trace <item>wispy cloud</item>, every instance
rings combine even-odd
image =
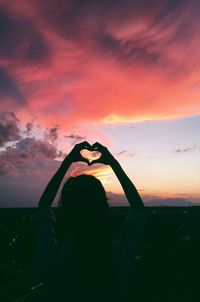
[[[131,152],[130,152],[127,150],[123,150],[118,153],[117,154],[118,157],[123,158],[130,158],[135,156],[135,154]]]
[[[72,134],[68,135],[65,135],[65,138],[69,139],[71,143],[71,145],[77,144],[78,143],[82,141],[85,141],[86,140],[86,136],[83,136]]]
[[[174,152],[177,153],[184,153],[191,152],[197,149],[198,146],[197,145],[193,145],[189,147],[176,149]]]

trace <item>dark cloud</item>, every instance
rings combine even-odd
[[[18,14],[14,14],[7,8],[0,6],[0,34],[1,38],[0,49],[0,55],[2,59],[19,59],[28,63],[32,63],[36,64],[46,59],[50,52],[49,46],[47,42],[44,38],[41,33],[32,22],[29,18],[23,17]]]
[[[17,84],[14,79],[10,76],[8,74],[4,69],[0,68],[0,94],[1,104],[4,103],[5,100],[7,104],[9,102],[18,106],[23,106],[26,104],[26,100],[23,95],[19,89]]]
[[[18,125],[18,120],[13,112],[0,112],[0,147],[4,146],[7,142],[10,142],[15,141],[20,139],[20,131]]]
[[[129,12],[130,19],[125,17],[121,20],[122,24],[128,22],[130,27],[135,25],[137,28],[137,22],[143,22],[143,28],[139,31],[128,36],[119,38],[119,36],[115,30],[110,31],[106,26],[95,34],[98,48],[113,57],[117,58],[119,61],[131,64],[137,63],[146,65],[164,67],[173,66],[174,69],[179,70],[183,70],[183,64],[181,65],[177,59],[170,57],[167,50],[169,46],[173,47],[178,45],[181,42],[185,43],[187,38],[191,38],[194,33],[195,27],[197,28],[200,24],[194,9],[191,5],[192,1],[189,3],[186,1],[174,0],[163,0],[159,2],[152,0],[148,1],[132,1],[132,5]],[[130,4],[129,1],[124,1],[128,3],[120,5],[126,10]],[[172,31],[169,35],[165,33],[170,30]],[[135,15],[137,11],[137,16]]]
[[[71,140],[71,144],[73,145],[85,140],[86,140],[86,136],[82,136],[72,134],[68,135],[67,135],[64,137]]]
[[[6,148],[6,150],[1,152],[0,155],[0,174],[11,174],[15,171],[17,174],[17,170],[22,168],[29,163],[38,161],[53,160],[59,155],[56,148],[53,145],[46,141],[37,140],[34,138],[25,138],[18,141],[14,147],[10,146]]]
[[[157,34],[167,31],[171,29],[171,33],[165,42],[165,46],[172,45],[179,45],[184,47],[184,44],[189,40],[191,44],[193,37],[194,37],[198,27],[200,26],[199,16],[200,2],[195,0],[190,1],[182,0],[184,1],[178,0],[175,1],[171,0],[167,0],[165,6],[161,9],[155,14],[154,20],[150,27],[150,31],[153,28],[158,28]]]
[[[159,24],[163,24],[163,26],[167,26],[171,25],[169,23],[175,20],[179,15],[181,11],[185,10],[185,3],[186,5],[188,1],[184,0],[163,0],[161,1],[160,2],[160,6],[159,4],[157,5],[158,9],[156,11],[155,9],[155,14],[152,25],[150,26],[154,26],[159,23]],[[155,1],[154,2],[156,5]]]
[[[43,1],[38,1],[41,12],[53,29],[65,37],[73,39],[81,38],[82,42],[82,37],[103,29],[109,24],[119,24],[125,23],[129,20],[135,20],[142,15],[151,14],[155,11],[158,4],[156,0],[139,0],[135,1],[129,0],[117,0],[113,1],[101,0],[85,0],[87,1],[77,0],[66,1],[64,0],[55,1],[41,0]],[[167,2],[166,0],[161,2]]]
[[[63,0],[42,0],[32,2],[39,15],[49,28],[68,40],[72,40],[80,45],[92,45],[103,52],[105,51],[109,54],[114,55],[119,59],[143,62],[149,64],[161,63],[162,64],[168,64],[164,49],[169,42],[177,42],[177,38],[180,37],[185,41],[184,33],[191,34],[193,31],[193,23],[196,18],[194,6],[199,6],[195,0],[189,2],[184,0],[163,0],[158,2],[157,0],[118,0],[114,1],[98,0],[71,0],[67,1]],[[39,62],[47,57],[51,53],[50,48],[47,42],[40,31],[32,21],[26,17],[18,16],[3,7],[0,10],[0,26],[2,29],[2,42],[0,46],[0,55],[3,57],[16,57],[20,56],[29,62]],[[120,39],[116,34],[120,28],[124,25],[131,27],[137,24],[138,21],[144,23],[144,28],[138,33],[130,34],[129,38]],[[159,44],[154,38],[167,28],[171,28],[173,25],[173,30],[170,37],[164,42],[161,49]],[[189,15],[185,15],[189,8]]]
[[[197,147],[197,145],[193,145],[193,146],[185,148],[176,149],[174,152],[177,153],[184,153],[192,151],[196,149]]]
[[[169,44],[176,45],[178,41],[186,41],[185,33],[191,37],[193,33],[195,20],[199,21],[195,12],[196,1],[164,0],[158,2],[157,0],[125,0],[107,1],[89,0],[85,1],[79,0],[63,1],[65,0],[53,1],[44,0],[39,2],[38,1],[41,14],[53,31],[60,35],[68,40],[72,40],[79,45],[87,47],[93,47],[104,55],[108,55],[124,63],[132,64],[137,63],[162,67],[167,67],[169,64],[178,70],[181,69],[181,64],[171,57],[166,50]],[[141,21],[143,25],[139,32],[131,33],[128,36],[119,38],[118,32],[125,26],[130,28],[135,26],[136,28],[141,25]],[[166,35],[166,31],[171,29],[170,35]],[[157,36],[161,36],[158,40]],[[186,14],[187,10],[190,13]]]
[[[53,31],[65,38],[73,41],[83,45],[87,45],[89,39],[91,39],[94,33],[105,31],[105,28],[111,23],[115,23],[120,24],[121,22],[126,23],[126,20],[134,17],[135,13],[135,9],[138,5],[137,1],[132,1],[128,0],[122,1],[123,0],[109,1],[104,0],[100,1],[96,0],[95,1],[89,0],[84,1],[80,0],[73,1],[75,0],[68,1],[60,0],[56,2],[52,0],[48,1],[47,0],[38,1],[39,8],[41,13],[46,21]]]
[[[27,135],[29,135],[34,127],[33,123],[32,122],[28,122],[26,125],[26,130],[23,132]]]
[[[96,40],[98,44],[98,48],[102,49],[102,51],[105,51],[113,57],[125,62],[134,63],[136,62],[144,64],[153,64],[160,63],[167,64],[167,59],[162,51],[156,50],[157,45],[153,45],[152,41],[148,40],[148,38],[145,42],[145,38],[141,37],[136,39],[131,39],[121,40],[116,38],[110,34],[106,33],[100,33],[96,36]]]
[[[55,147],[53,145],[46,141],[37,140],[34,138],[27,138],[20,140],[16,145],[16,146],[15,150],[19,152],[22,158],[28,158],[26,159],[32,158],[30,159],[39,158],[48,158],[55,159],[57,155],[57,151]]]
[[[82,0],[73,0],[69,1],[61,0],[56,1],[52,0],[41,0],[37,2],[41,13],[53,30],[65,37],[75,40],[78,38],[86,37],[92,33],[104,32],[111,24],[112,26],[127,24],[133,24],[142,19],[148,20],[146,27],[144,30],[145,32],[155,27],[162,25],[162,28],[169,26],[174,21],[181,17],[181,13],[187,11],[188,7],[199,7],[197,0],[191,0],[189,3],[185,0],[162,0],[158,2],[157,0],[114,0],[110,1],[104,0],[87,0],[83,2]]]
[[[59,127],[57,124],[56,126],[48,129],[47,130],[45,134],[46,139],[50,140],[53,144],[58,138],[58,133]]]

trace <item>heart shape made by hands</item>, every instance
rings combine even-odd
[[[100,158],[102,154],[98,151],[94,150],[90,149],[92,150],[86,149],[84,149],[80,151],[81,156],[86,159],[91,163],[94,160],[96,160]]]

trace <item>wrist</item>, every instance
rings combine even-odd
[[[113,170],[121,165],[119,163],[115,158],[113,158],[110,164],[110,165]]]
[[[68,156],[63,160],[63,161],[61,165],[61,167],[65,167],[65,169],[68,169],[73,162],[71,158]]]

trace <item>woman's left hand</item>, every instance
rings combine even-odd
[[[71,163],[80,161],[85,162],[89,165],[90,164],[89,160],[83,157],[82,156],[80,152],[84,149],[90,149],[91,147],[91,146],[87,141],[83,141],[85,142],[82,142],[78,144],[76,144],[69,154],[67,156],[64,161],[64,162],[67,161]]]

